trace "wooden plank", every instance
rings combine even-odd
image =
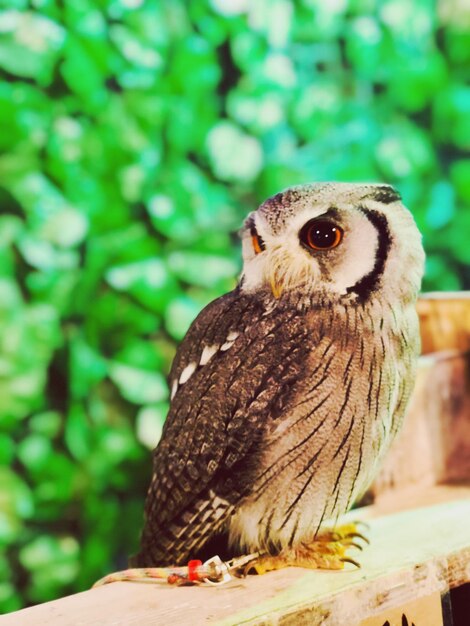
[[[451,587],[470,581],[470,487],[433,487],[425,493],[406,493],[402,499],[396,494],[391,498],[383,497],[377,505],[351,512],[350,517],[371,520],[370,537],[372,545],[359,555],[363,569],[339,572],[311,571],[298,568],[292,568],[232,582],[223,587],[204,587],[176,588],[165,585],[134,583],[115,583],[31,608],[0,618],[0,626],[62,626],[127,624],[131,625],[180,624],[230,626],[238,624],[287,626],[304,624],[330,626],[341,624],[359,625],[363,620],[377,618],[400,607],[409,607],[421,599],[436,597]]]
[[[442,482],[470,480],[470,353],[462,354],[456,351],[445,351],[421,357],[414,391],[407,412],[403,428],[389,452],[379,475],[375,481],[372,490],[374,497],[385,491],[400,489],[412,484],[423,487]]]
[[[368,495],[372,499],[384,491],[404,488],[412,484],[423,487],[441,482],[470,480],[470,292],[436,292],[421,295],[417,305],[419,315],[424,357],[420,358],[416,382],[403,427],[387,456],[386,460]]]
[[[366,619],[361,624],[361,626],[383,626],[388,623],[391,626],[402,626],[405,617],[409,626],[424,624],[427,626],[444,626],[441,603],[441,595],[438,591],[433,594],[421,597],[404,605],[390,609]]]
[[[432,292],[421,295],[416,307],[420,318],[420,324],[422,344],[422,353],[426,354],[443,350],[456,349],[462,352],[470,349],[470,292]]]

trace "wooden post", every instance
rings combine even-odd
[[[422,354],[428,354],[432,352],[445,351],[455,349],[462,353],[470,350],[470,292],[434,292],[422,295],[418,302],[417,307],[420,319],[422,346]]]

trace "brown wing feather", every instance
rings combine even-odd
[[[172,402],[161,440],[154,453],[154,473],[146,504],[146,520],[140,552],[133,564],[148,565],[185,562],[223,524],[233,507],[250,489],[253,473],[257,471],[257,448],[271,422],[280,414],[300,375],[308,349],[307,332],[303,318],[293,309],[278,309],[268,314],[259,299],[243,294],[236,290],[212,303],[202,311],[189,330],[176,355],[170,377],[177,380],[186,366],[199,360],[205,346],[223,346],[229,333],[239,333],[230,349],[217,351],[206,364],[196,369],[187,382],[179,388]]]

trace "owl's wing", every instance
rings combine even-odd
[[[198,547],[227,516],[249,486],[251,468],[255,471],[257,446],[265,430],[281,412],[300,375],[308,350],[307,331],[303,318],[292,308],[267,312],[258,299],[236,290],[209,304],[195,320],[178,350],[170,375],[173,397],[161,440],[154,453],[154,472],[146,503],[146,523],[142,538],[142,549],[134,563],[145,565],[184,561],[191,546]]]

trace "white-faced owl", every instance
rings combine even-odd
[[[270,198],[248,216],[241,232],[244,266],[237,288],[209,304],[193,322],[176,354],[170,374],[171,404],[161,439],[153,455],[153,473],[145,509],[145,525],[139,554],[133,560],[133,565],[156,566],[185,564],[190,558],[211,557],[213,540],[222,537],[231,556],[258,551],[277,554],[315,540],[322,528],[334,525],[339,515],[346,512],[371,483],[385,454],[401,425],[413,384],[420,343],[415,304],[423,273],[424,255],[419,231],[396,191],[388,185],[332,183],[298,185]]]

